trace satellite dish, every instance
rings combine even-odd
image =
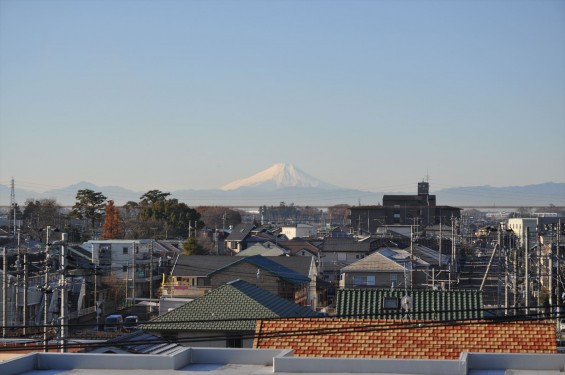
[[[412,297],[405,295],[407,296],[402,297],[401,302],[401,307],[403,311],[411,311],[412,309],[413,304]]]

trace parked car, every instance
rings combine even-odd
[[[123,318],[121,315],[117,314],[113,314],[106,317],[105,322],[104,331],[112,332],[117,332],[122,330],[123,324]]]
[[[130,331],[135,329],[137,325],[138,321],[138,316],[132,315],[128,316],[126,316],[124,320],[123,326],[125,330]]]

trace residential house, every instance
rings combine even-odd
[[[275,243],[270,241],[267,241],[262,243],[256,243],[245,249],[236,254],[236,256],[252,256],[256,255],[269,256],[284,256],[289,255],[289,251]]]
[[[351,288],[364,287],[383,288],[392,287],[403,288],[407,285],[411,285],[412,275],[410,271],[410,264],[397,262],[380,253],[376,252],[356,262],[344,267],[340,271],[340,288]]]
[[[411,288],[419,288],[428,286],[428,282],[432,277],[430,270],[430,264],[421,259],[414,254],[413,248],[404,249],[388,247],[381,247],[377,252],[402,266],[410,276],[407,280],[411,281],[406,285]],[[398,285],[397,281],[394,285]]]
[[[276,243],[281,240],[287,240],[286,236],[282,235],[275,228],[275,230],[264,227],[256,227],[252,224],[240,224],[234,228],[224,241],[225,243],[225,248],[232,254],[236,254],[257,243],[263,243],[268,241]]]
[[[250,236],[251,232],[256,226],[252,224],[238,224],[225,239],[225,248],[233,253],[237,253],[243,250],[247,247],[246,239]]]
[[[188,303],[154,319],[140,326],[140,328],[186,346],[197,347],[201,346],[212,347],[237,347],[252,348],[253,336],[258,319],[267,319],[289,317],[313,317],[317,313],[313,310],[296,304],[243,280],[233,280]]]
[[[353,238],[337,238],[329,237],[324,239],[322,246],[322,251],[320,261],[320,271],[324,279],[337,285],[339,284],[339,280],[340,270],[344,267],[357,261],[365,257],[378,249],[379,245],[378,241],[368,237],[361,240],[357,240]]]
[[[317,233],[317,228],[311,225],[305,224],[300,224],[300,223],[293,226],[282,226],[282,233],[290,240],[297,238],[302,238],[315,237]]]
[[[242,279],[283,297],[304,305],[311,304],[309,297],[314,298],[311,286],[310,271],[315,263],[313,258],[294,257],[296,261],[304,265],[302,274],[284,265],[286,257],[266,257],[258,255],[246,257],[218,256],[189,256],[179,255],[176,260],[170,277],[162,286],[162,295],[170,297],[195,298],[200,296],[219,286],[236,279]]]
[[[304,256],[319,257],[320,253],[319,245],[323,242],[319,241],[310,241],[302,239],[292,239],[294,240],[282,241],[278,241],[277,245],[288,250],[291,255],[300,256]]]
[[[142,297],[147,298],[151,295],[149,291],[150,285],[156,289],[161,278],[158,272],[159,264],[160,252],[154,253],[154,240],[131,240],[116,239],[112,240],[93,240],[89,241],[82,246],[91,251],[92,257],[92,262],[99,268],[101,273],[114,279],[126,281],[131,284],[131,293],[127,298],[137,298]]]

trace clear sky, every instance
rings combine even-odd
[[[432,190],[450,187],[483,185],[508,186],[565,181],[565,0],[394,1],[376,0],[234,1],[114,0],[110,1],[0,0],[0,184],[9,185],[12,176],[20,188],[42,191],[87,180],[99,186],[116,185],[138,191],[217,188],[236,179],[248,177],[278,162],[290,163],[325,182],[344,187],[378,191],[415,191],[416,183],[428,176]]]

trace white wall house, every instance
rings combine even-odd
[[[530,248],[535,244],[537,240],[538,224],[538,218],[510,218],[507,222],[507,229],[511,229],[515,234],[518,237],[520,246],[525,246],[526,240],[526,228],[529,232],[528,240]]]
[[[306,224],[298,224],[295,226],[290,226],[282,227],[282,234],[286,235],[286,237],[290,240],[297,237],[302,238],[312,237],[316,235],[317,229],[313,226]]]
[[[148,293],[143,291],[149,287],[149,283],[151,272],[153,272],[153,288],[156,289],[161,278],[157,273],[159,261],[159,256],[152,255],[153,249],[153,240],[93,240],[88,242],[83,246],[92,252],[92,262],[98,266],[103,274],[112,276],[121,280],[135,280],[135,297],[149,297]],[[140,283],[146,284],[138,287]]]

